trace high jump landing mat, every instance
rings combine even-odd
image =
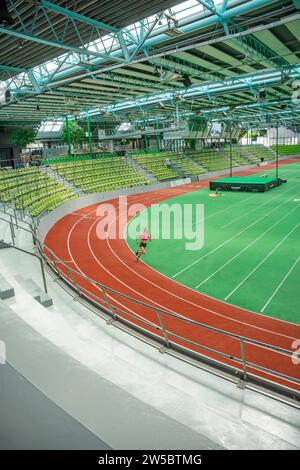
[[[267,177],[257,176],[245,176],[243,177],[229,177],[223,178],[216,180],[210,181],[210,189],[213,190],[239,191],[264,192],[280,185],[287,181],[280,178]]]

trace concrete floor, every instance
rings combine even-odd
[[[300,414],[298,410],[252,391],[239,389],[235,385],[166,354],[161,354],[149,345],[111,326],[74,300],[47,275],[49,291],[55,304],[47,310],[32,299],[14,279],[15,273],[40,281],[40,268],[35,259],[10,249],[1,249],[0,254],[0,270],[16,288],[16,298],[5,301],[6,311],[0,315],[0,339],[6,343],[8,364],[40,393],[69,416],[72,422],[83,426],[90,437],[86,445],[96,445],[98,438],[104,446],[119,449],[300,449]],[[12,413],[11,419],[12,425],[7,431],[16,448],[24,442],[13,426],[15,418]],[[31,238],[18,230],[17,241],[18,245],[31,249]],[[0,238],[9,241],[9,229],[0,224]],[[32,429],[32,439],[26,439],[27,448],[35,448],[36,440]],[[74,440],[72,446],[76,447],[78,432],[74,427]],[[11,398],[19,403],[24,399],[20,394]],[[0,366],[0,379],[5,379],[4,366]],[[4,444],[8,442],[6,431]]]

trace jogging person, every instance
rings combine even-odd
[[[148,232],[148,229],[145,227],[141,236],[140,241],[139,247],[141,247],[135,253],[137,260],[144,254],[146,254],[146,250],[147,242],[150,241],[151,241],[151,236]],[[138,244],[138,236],[136,240]]]

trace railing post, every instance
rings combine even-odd
[[[11,214],[9,214],[10,220],[10,221],[14,235],[15,238],[15,232],[13,218]]]
[[[13,211],[14,213],[15,224],[17,228],[19,228],[17,219],[16,215],[16,211],[14,207]]]
[[[35,232],[34,228],[30,223],[30,228],[32,236],[33,241],[33,245],[36,246],[37,243],[36,242]]]
[[[42,274],[43,282],[44,286],[44,290],[46,294],[48,293],[47,289],[47,285],[46,280],[44,267],[42,258],[40,257],[38,257],[38,258],[40,262]]]
[[[155,310],[156,313],[162,330],[163,332],[164,337],[166,344],[167,347],[170,347],[170,345],[167,335],[167,333],[164,326],[161,315],[159,311]]]
[[[241,337],[240,342],[241,355],[243,370],[243,382],[247,382],[247,374],[246,361],[245,348],[244,339],[242,338]]]
[[[81,298],[81,295],[80,286],[76,283],[75,279],[68,266],[66,266],[67,271],[68,275],[71,279],[73,283],[75,286],[75,287],[78,292],[78,293]]]
[[[54,265],[56,271],[59,278],[60,278],[59,268],[58,267],[54,256],[51,252],[51,255]]]
[[[11,234],[12,241],[12,245],[15,246],[15,237],[12,223],[10,222],[9,222]]]
[[[110,311],[114,318],[115,319],[117,319],[118,318],[113,307],[105,290],[101,285],[100,288],[103,294],[105,301],[108,306]]]

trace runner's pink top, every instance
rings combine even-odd
[[[141,239],[142,241],[146,241],[149,240],[149,235],[147,230],[145,228],[142,234]]]

